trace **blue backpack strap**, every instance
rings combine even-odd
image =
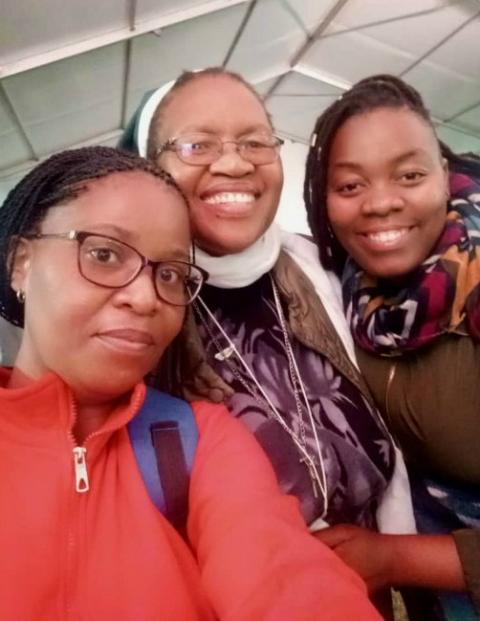
[[[144,403],[139,412],[128,425],[128,431],[139,469],[152,501],[177,529],[184,530],[188,512],[188,499],[190,475],[198,441],[198,430],[191,406],[187,402],[148,387]]]

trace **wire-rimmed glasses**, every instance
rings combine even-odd
[[[207,166],[219,159],[223,152],[224,144],[234,144],[239,155],[245,160],[255,165],[263,165],[273,163],[279,156],[280,147],[285,143],[282,139],[272,134],[254,134],[243,137],[237,140],[223,140],[215,134],[205,133],[192,133],[168,140],[159,146],[156,151],[157,157],[166,151],[173,151],[182,162],[195,166]]]

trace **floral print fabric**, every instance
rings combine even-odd
[[[324,518],[330,524],[345,522],[374,527],[377,506],[393,472],[394,456],[391,442],[376,412],[359,390],[335,369],[324,356],[304,346],[290,334],[290,339],[312,412],[320,442],[327,480],[328,509]],[[249,286],[239,289],[222,289],[206,286],[202,294],[203,299],[232,341],[290,428],[300,437],[300,424],[282,331],[276,314],[269,274]],[[227,405],[235,416],[243,420],[254,433],[271,460],[283,490],[298,497],[304,517],[309,524],[324,513],[324,500],[321,495],[315,496],[308,471],[291,437],[272,416],[267,405],[256,390],[254,384],[233,353],[225,360],[219,360],[218,350],[228,347],[212,320],[202,313],[203,321],[196,317],[209,362],[219,374],[235,391]],[[316,455],[314,437],[307,413],[304,408],[303,415],[306,443],[311,457]],[[250,393],[245,384],[254,389],[255,397]],[[288,311],[284,307],[284,312],[288,320]]]

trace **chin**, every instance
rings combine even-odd
[[[268,227],[265,227],[260,230],[243,232],[238,230],[242,226],[238,222],[236,230],[227,232],[218,230],[209,235],[199,235],[195,242],[197,246],[213,256],[220,256],[240,253],[248,248],[252,245],[264,234]]]
[[[110,378],[105,374],[102,379],[102,381],[98,381],[98,376],[95,378],[85,378],[79,386],[77,390],[73,389],[74,393],[81,394],[89,400],[91,399],[101,401],[113,400],[123,396],[131,392],[137,384],[143,380],[143,376],[135,374],[123,377],[111,373],[112,377]]]
[[[389,268],[382,267],[382,269],[368,270],[364,270],[371,276],[379,279],[386,280],[393,280],[391,281],[401,280],[407,277],[415,271],[418,266],[413,267],[411,266],[393,266]]]

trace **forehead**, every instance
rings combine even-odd
[[[346,120],[339,128],[335,134],[330,152],[330,159],[341,156],[342,157],[368,158],[375,156],[386,158],[387,154],[402,153],[417,150],[428,153],[439,154],[439,144],[433,129],[426,121],[413,111],[405,107],[399,108],[382,107],[355,115]]]
[[[115,209],[110,208],[111,204],[117,205],[119,211],[127,211],[134,214],[140,209],[154,208],[154,218],[161,216],[163,210],[161,206],[174,204],[180,212],[187,211],[184,199],[175,187],[168,184],[161,178],[144,171],[131,171],[115,172],[104,177],[88,180],[85,184],[85,191],[81,192],[75,201],[80,209],[88,209],[94,214],[101,214],[108,210],[114,217]],[[185,209],[181,209],[178,204],[184,205]]]
[[[241,82],[229,76],[220,75],[216,76],[202,76],[195,78],[177,91],[173,93],[161,116],[161,121],[158,129],[162,137],[175,135],[180,132],[191,131],[209,131],[220,134],[230,134],[234,135],[252,129],[263,128],[270,129],[270,124],[264,107],[260,100]]]
[[[190,243],[190,236],[187,205],[177,190],[160,179],[142,171],[114,173],[106,177],[86,182],[85,189],[76,198],[49,210],[44,221],[43,229],[65,231],[71,229],[90,230],[116,236],[115,229],[123,231],[122,237],[125,241],[136,244],[151,254],[156,245],[168,244],[181,246]]]

